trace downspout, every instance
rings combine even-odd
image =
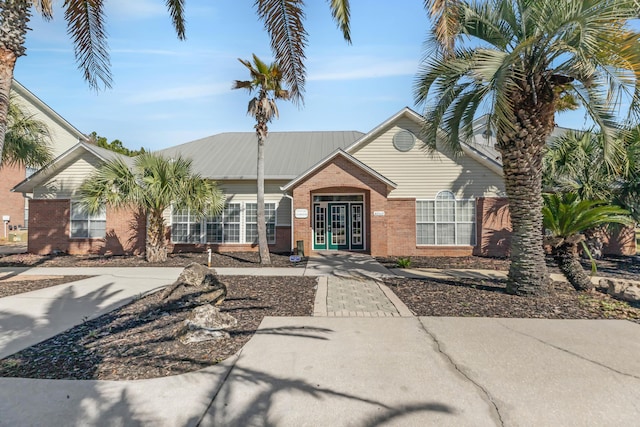
[[[291,253],[295,252],[294,251],[294,203],[293,197],[288,194],[285,192],[283,193],[285,197],[290,199],[291,201],[291,221],[290,219],[291,225],[291,243],[290,241]]]

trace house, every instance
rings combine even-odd
[[[462,145],[464,155],[456,156],[439,146],[435,153],[425,153],[420,135],[423,117],[408,108],[404,108],[369,132],[270,132],[265,148],[265,197],[268,237],[271,252],[289,252],[299,248],[308,254],[318,251],[344,250],[365,252],[377,256],[463,256],[468,255],[505,256],[509,249],[510,226],[500,160],[482,121],[478,121],[472,142]],[[59,251],[71,253],[134,253],[144,251],[144,219],[137,213],[107,208],[99,215],[91,216],[82,213],[75,201],[81,181],[103,161],[116,154],[80,142],[56,159],[53,165],[17,185],[15,191],[32,194],[29,251],[36,253]],[[217,182],[226,196],[226,208],[219,216],[199,219],[177,205],[165,213],[172,250],[176,252],[191,250],[243,251],[256,249],[256,142],[254,132],[219,134],[159,151],[166,157],[182,155],[193,160],[194,171]]]
[[[19,103],[22,109],[36,119],[46,124],[50,135],[50,145],[54,158],[58,156],[81,141],[87,141],[88,138],[46,104],[14,79],[12,86],[12,91],[15,95],[15,101]],[[11,192],[12,188],[38,169],[21,166],[7,166],[0,167],[0,214],[3,218],[9,217],[8,227],[24,229],[28,227],[29,209],[29,197],[19,193]],[[3,233],[0,237],[7,238]]]

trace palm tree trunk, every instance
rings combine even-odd
[[[499,134],[497,147],[502,155],[504,178],[512,225],[511,260],[507,284],[507,292],[520,295],[540,294],[544,292],[544,286],[550,282],[549,274],[546,265],[543,246],[542,187],[542,161],[547,137],[553,129],[553,107],[548,111],[541,111],[536,107],[527,105],[517,109],[518,114],[514,130],[506,134]]]
[[[149,221],[147,229],[146,256],[147,261],[159,263],[166,262],[167,258],[167,249],[165,243],[165,239],[164,235],[165,231],[164,226],[164,220],[162,216],[162,212],[152,212],[149,216]]]
[[[260,134],[258,137],[257,162],[257,224],[258,242],[260,259],[260,263],[264,265],[271,265],[268,243],[266,225],[265,203],[264,198],[265,189],[264,186],[264,171],[265,167],[264,162],[264,139]]]
[[[588,291],[592,290],[594,286],[589,277],[586,273],[580,262],[576,244],[563,244],[555,250],[555,259],[560,269],[567,279],[576,290],[581,291]]]
[[[2,156],[7,126],[7,117],[9,105],[10,92],[13,78],[15,63],[18,57],[25,54],[25,49],[24,45],[28,22],[30,18],[30,4],[25,0],[6,0],[0,8],[0,22],[3,24],[0,27],[0,159]]]

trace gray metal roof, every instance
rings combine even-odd
[[[156,152],[169,157],[180,155],[193,160],[193,171],[211,179],[256,179],[257,138],[254,132],[234,132],[218,134]],[[363,136],[363,133],[355,131],[315,131],[311,132],[269,132],[265,147],[265,179],[293,179],[338,149],[344,149]]]

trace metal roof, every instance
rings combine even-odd
[[[180,155],[193,161],[193,171],[206,178],[217,179],[256,179],[257,138],[255,132],[229,132],[215,135],[158,151],[159,154],[170,157]],[[315,132],[270,132],[265,143],[265,179],[293,179],[339,148],[345,148],[364,135],[362,132],[350,131],[319,131]]]

